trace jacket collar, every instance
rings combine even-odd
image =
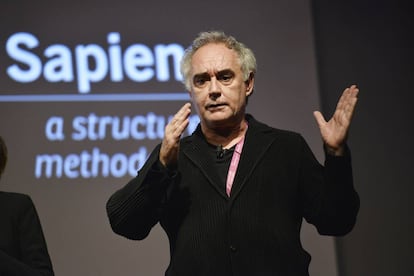
[[[234,199],[241,190],[261,159],[262,159],[265,153],[276,138],[276,135],[272,134],[272,128],[255,120],[253,116],[247,114],[246,119],[249,125],[246,135],[243,149],[233,185],[230,199]],[[215,173],[214,166],[204,151],[206,141],[199,125],[192,135],[184,139],[182,145],[182,152],[199,168],[210,184],[214,186],[218,193],[220,193],[224,198],[229,199],[224,190],[217,185],[220,181],[218,175]]]

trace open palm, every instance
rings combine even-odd
[[[346,140],[353,113],[357,102],[357,97],[359,90],[356,85],[353,85],[345,89],[337,104],[336,109],[332,117],[329,121],[326,121],[321,112],[317,111],[314,112],[314,116],[318,124],[321,134],[323,140],[327,148],[332,152],[336,153],[340,155],[343,149],[343,146]]]

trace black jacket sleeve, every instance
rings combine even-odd
[[[159,162],[159,156],[160,144],[153,151],[142,168],[138,173],[136,177],[112,195],[107,202],[106,207],[110,224],[114,232],[127,238],[137,240],[143,239],[147,236],[154,225],[159,221],[161,209],[167,196],[168,187],[174,182],[175,172],[167,169]]]
[[[318,163],[313,154],[305,142],[303,144],[301,172],[301,176],[304,217],[307,221],[315,226],[320,234],[327,235],[341,236],[350,232],[354,227],[359,209],[360,203],[359,197],[354,188],[353,181],[353,177],[350,152],[347,146],[343,156],[334,156],[330,155],[325,152],[325,162],[323,167]]]

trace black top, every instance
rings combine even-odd
[[[107,203],[109,221],[114,232],[131,239],[145,239],[155,224],[159,223],[167,234],[170,245],[170,263],[166,272],[167,276],[250,276],[254,275],[267,276],[281,275],[307,276],[310,257],[301,245],[300,231],[303,218],[315,226],[319,233],[325,235],[344,235],[353,229],[359,208],[359,198],[353,186],[350,152],[340,157],[326,155],[325,166],[319,164],[304,139],[298,133],[272,128],[246,115],[249,124],[242,153],[232,188],[231,197],[227,196],[223,187],[223,179],[217,171],[217,162],[213,162],[214,154],[206,152],[205,141],[200,126],[192,135],[181,139],[177,168],[171,172],[158,165],[160,145],[155,148],[136,177],[111,196]]]
[[[15,193],[0,192],[0,276],[53,276],[54,274],[39,218],[31,198],[27,195]]]
[[[209,157],[211,161],[215,168],[214,170],[218,175],[221,181],[220,180],[220,185],[223,189],[224,192],[225,190],[227,180],[227,176],[232,157],[236,146],[234,146],[231,148],[227,149],[223,149],[220,145],[216,146],[206,142],[207,147],[206,150],[209,154]]]

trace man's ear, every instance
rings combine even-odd
[[[254,73],[252,72],[251,71],[248,78],[245,82],[246,86],[246,96],[250,96],[248,95],[252,94],[254,86]]]

